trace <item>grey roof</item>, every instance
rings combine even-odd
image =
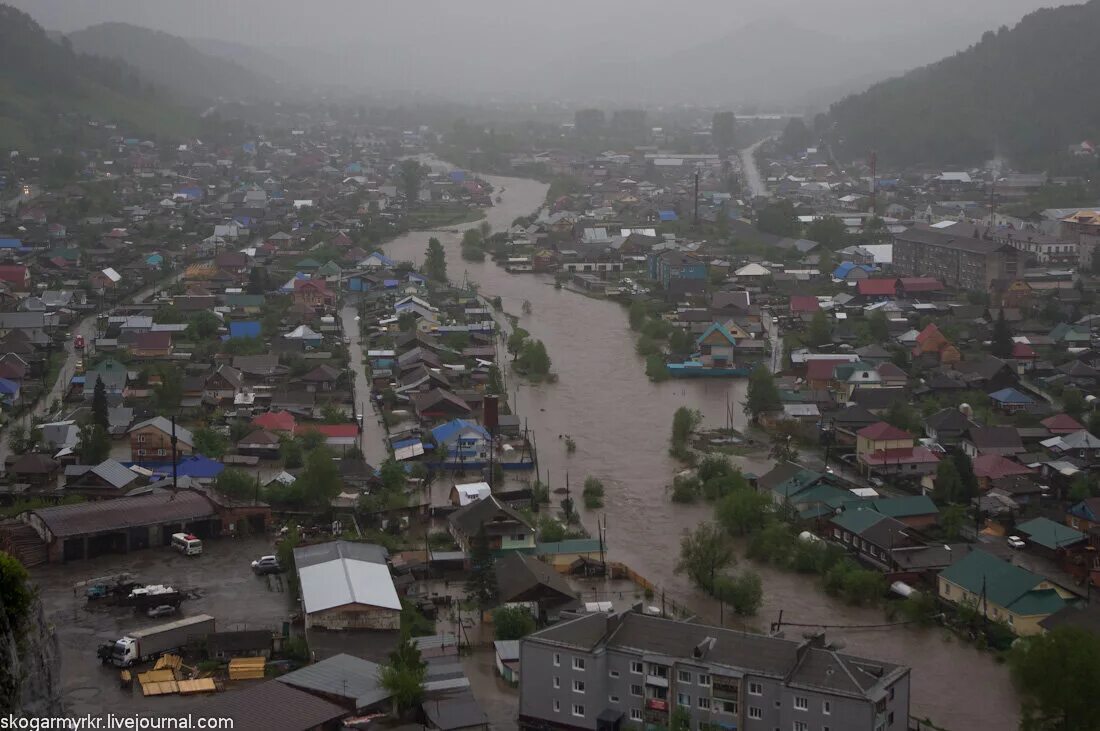
[[[132,425],[129,430],[131,432],[147,426],[152,426],[167,434],[171,434],[174,429],[170,420],[162,416],[157,416]],[[178,441],[189,446],[193,446],[193,436],[190,430],[189,430],[177,424],[175,426],[175,433]]]
[[[498,640],[494,642],[494,647],[497,655],[504,661],[515,660],[519,659],[519,640]]]
[[[560,594],[563,599],[575,599],[576,593],[564,578],[549,564],[521,553],[513,552],[498,559],[494,565],[501,602],[525,601],[529,599],[527,593],[540,588]]]
[[[292,686],[306,690],[319,692],[329,696],[354,700],[357,712],[391,698],[391,693],[381,686],[380,679],[381,665],[346,654],[339,654],[319,662],[281,676],[277,680]]]
[[[114,459],[108,459],[103,462],[93,467],[90,471],[116,488],[122,488],[128,485],[137,479],[138,475]]]
[[[388,551],[381,545],[338,540],[324,543],[298,547],[294,549],[295,564],[299,569],[305,567],[342,558],[347,558],[381,564],[385,564],[388,557]]]
[[[474,502],[456,511],[449,517],[449,521],[454,525],[464,534],[468,536],[476,535],[483,524],[492,519],[498,512],[502,512],[512,519],[522,524],[529,531],[533,530],[525,519],[517,512],[508,506],[499,502],[494,496],[490,496]]]
[[[109,424],[112,428],[116,428],[120,427],[127,428],[133,419],[134,410],[129,407],[113,407],[108,409],[108,418]]]
[[[421,706],[432,727],[446,731],[476,727],[487,728],[488,724],[488,718],[477,702],[472,693],[467,692],[441,700],[429,699],[423,702]]]
[[[118,530],[133,527],[201,519],[213,517],[215,512],[212,504],[200,493],[181,489],[178,493],[156,492],[146,495],[36,509],[31,512],[40,519],[55,537],[65,537]]]
[[[861,696],[872,694],[882,678],[900,668],[896,665],[865,660],[821,648],[812,648],[804,653],[797,667],[787,680],[790,685],[814,688],[824,688],[834,692],[848,695]]]
[[[336,704],[277,680],[273,680],[228,693],[215,694],[203,700],[203,713],[214,717],[234,719],[234,731],[304,731],[325,725],[348,714],[347,710]]]
[[[603,613],[595,613],[553,625],[530,636],[532,639],[590,650],[596,647],[606,636],[608,629],[608,615]]]

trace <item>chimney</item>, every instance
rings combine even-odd
[[[498,407],[499,397],[496,395],[485,395],[483,405],[483,426],[492,433],[498,425],[498,421],[499,405]]]

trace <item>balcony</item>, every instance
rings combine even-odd
[[[667,676],[664,677],[652,674],[647,674],[646,679],[646,684],[664,688],[669,688],[669,680]]]

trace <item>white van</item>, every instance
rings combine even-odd
[[[192,534],[180,533],[174,533],[171,538],[171,546],[185,555],[200,555],[203,550],[202,541]]]

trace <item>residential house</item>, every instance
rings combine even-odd
[[[984,454],[993,454],[1009,457],[1026,452],[1016,427],[1009,426],[975,426],[970,428],[960,442],[963,451],[972,459]]]
[[[947,364],[958,363],[961,359],[961,352],[948,340],[934,323],[929,323],[918,335],[911,351],[913,359]]]
[[[484,427],[472,421],[458,418],[431,429],[432,438],[436,445],[435,458],[445,464],[454,465],[466,462],[478,463],[488,461],[492,441],[489,431]]]
[[[1072,593],[1048,580],[1021,567],[998,558],[979,549],[972,549],[969,553],[957,559],[940,573],[938,585],[939,596],[942,600],[959,605],[971,606],[990,620],[1005,622],[1017,635],[1028,636],[1042,633],[1041,621],[1062,609],[1075,598]]]
[[[451,514],[448,519],[450,533],[464,551],[469,551],[480,531],[485,530],[491,550],[497,551],[535,549],[535,532],[533,528],[521,514],[491,496],[475,502]]]
[[[534,604],[537,608],[539,621],[556,621],[558,612],[564,607],[578,603],[577,593],[559,572],[549,564],[531,556],[515,551],[504,555],[495,561],[494,570],[496,574],[498,592],[497,597],[500,604]]]
[[[171,332],[146,332],[134,335],[130,347],[130,354],[136,358],[167,358],[171,356],[173,348]]]
[[[1087,534],[1072,527],[1056,522],[1045,517],[1038,517],[1015,525],[1014,533],[1025,539],[1033,552],[1051,559],[1056,560],[1067,552],[1072,552],[1084,548],[1088,540]]]
[[[666,291],[673,288],[673,282],[690,281],[699,283],[700,287],[705,284],[707,277],[707,266],[705,262],[678,251],[663,251],[649,254],[648,263],[650,278],[657,281]]]
[[[192,454],[194,449],[193,435],[188,429],[174,424],[164,417],[158,416],[132,425],[128,432],[130,440],[132,461],[138,463],[162,462],[171,461],[174,454],[180,457]],[[175,436],[176,445],[173,452],[173,432]]]
[[[297,304],[304,304],[311,307],[331,306],[335,305],[336,293],[329,289],[327,283],[322,279],[298,280],[297,278],[294,282],[293,301]]]
[[[65,488],[66,494],[78,495],[91,500],[122,497],[139,482],[139,475],[113,459],[109,459],[97,465],[71,465],[65,468],[66,483]]]
[[[924,429],[927,437],[946,447],[956,445],[968,430],[976,425],[964,412],[957,408],[949,407],[932,414],[924,419]]]
[[[262,429],[257,429],[244,437],[236,445],[238,454],[257,457],[261,459],[277,459],[280,455],[281,440],[275,433]]]

